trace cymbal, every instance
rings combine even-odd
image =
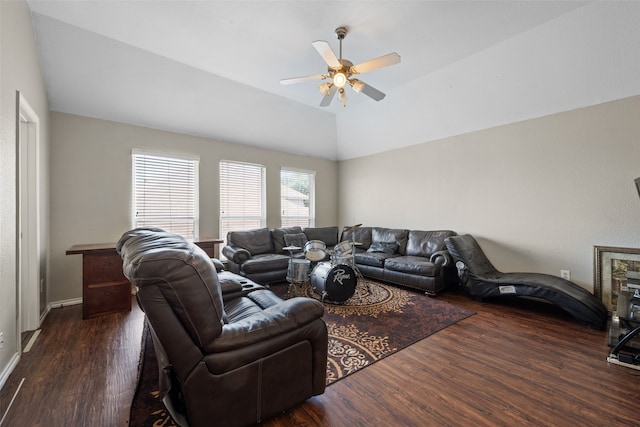
[[[303,248],[296,246],[287,246],[282,248],[284,249],[282,250],[300,250]]]
[[[351,232],[358,228],[362,226],[362,224],[358,224],[351,226],[345,229],[344,232]]]

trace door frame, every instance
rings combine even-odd
[[[39,329],[40,323],[41,254],[40,205],[40,153],[39,144],[40,124],[39,117],[20,91],[17,91],[17,115],[16,119],[17,167],[16,177],[17,185],[17,269],[16,315],[18,343],[22,332]]]

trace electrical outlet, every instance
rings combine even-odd
[[[4,350],[3,349],[4,343],[4,335],[1,331],[0,334],[0,351]]]
[[[560,273],[560,277],[567,280],[571,280],[571,275],[569,270],[561,270]]]

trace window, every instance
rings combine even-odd
[[[220,237],[226,240],[227,231],[247,230],[264,227],[266,223],[265,194],[265,169],[263,165],[226,161],[220,161]]]
[[[133,169],[133,227],[150,226],[155,226],[193,240],[198,234],[198,190],[199,158],[171,157],[146,153],[135,150],[132,155]]]
[[[288,169],[281,169],[281,227],[294,226],[313,227],[315,222],[314,196],[315,188],[315,173],[311,172]]]

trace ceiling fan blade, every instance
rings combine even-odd
[[[314,75],[292,78],[283,79],[279,82],[283,85],[286,85],[300,83],[304,82],[317,80],[321,80],[327,77],[328,76],[324,74],[320,74],[318,75]]]
[[[353,79],[357,83],[353,85],[353,89],[368,96],[376,101],[381,101],[386,95],[386,94],[363,82],[359,80]]]
[[[326,63],[333,69],[338,69],[342,66],[340,62],[331,48],[329,44],[325,41],[319,40],[312,43],[313,46],[323,58]]]
[[[328,95],[323,95],[323,97],[320,104],[321,107],[325,107],[329,105],[334,97],[336,92],[337,92],[336,87],[332,85],[329,89],[330,91]]]
[[[378,69],[384,67],[400,63],[400,55],[394,52],[356,65],[350,67],[350,72],[354,74],[359,74]]]

